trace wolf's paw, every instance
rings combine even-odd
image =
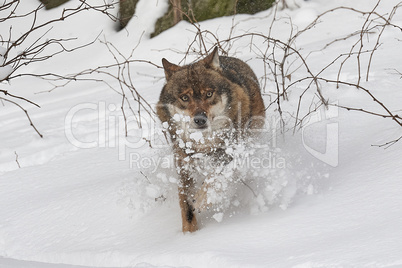
[[[202,187],[195,195],[193,201],[193,206],[195,211],[201,212],[209,209],[209,208],[211,204],[209,202],[208,204],[207,193],[207,189],[203,188]]]

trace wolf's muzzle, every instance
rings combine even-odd
[[[207,117],[205,113],[206,112],[200,112],[202,113],[197,113],[194,117],[194,122],[197,126],[197,127],[201,128],[205,128],[207,125],[208,118]]]

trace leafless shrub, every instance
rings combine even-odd
[[[81,48],[89,46],[97,40],[95,39],[91,42],[69,48],[67,44],[77,38],[59,38],[61,39],[48,38],[47,34],[51,31],[54,24],[68,19],[73,16],[84,11],[91,10],[102,13],[106,15],[113,20],[118,20],[109,11],[115,4],[103,1],[96,5],[90,5],[84,0],[80,0],[74,8],[66,8],[61,11],[60,16],[43,22],[39,18],[40,13],[44,8],[43,4],[38,5],[35,9],[25,12],[20,10],[21,0],[3,0],[0,7],[0,22],[3,26],[7,21],[11,26],[7,29],[3,28],[0,34],[0,86],[5,83],[9,83],[14,80],[29,76],[44,79],[63,79],[64,75],[53,73],[33,73],[26,70],[26,66],[40,63],[63,53],[71,53]],[[39,105],[23,97],[15,95],[8,91],[0,88],[0,93],[4,94],[0,99],[1,101],[10,103],[21,109],[26,115],[31,125],[40,137],[43,137],[34,125],[26,109],[19,102],[27,103],[39,107]],[[25,22],[32,21],[27,29],[21,32],[13,29],[12,23],[21,20]]]
[[[175,51],[183,54],[183,63],[190,54],[202,57],[209,53],[214,46],[218,46],[223,54],[235,55],[236,42],[248,43],[248,49],[254,52],[256,58],[263,62],[264,74],[261,78],[263,93],[271,98],[266,108],[276,110],[280,119],[282,131],[292,130],[294,132],[301,128],[310,114],[323,106],[335,105],[342,109],[360,112],[373,116],[381,117],[391,120],[402,128],[402,118],[368,88],[362,86],[362,79],[369,80],[370,71],[375,53],[381,45],[381,38],[386,29],[395,28],[402,31],[401,27],[391,21],[402,4],[398,3],[386,15],[376,12],[381,0],[371,10],[363,11],[348,7],[338,7],[324,12],[302,30],[293,25],[291,18],[278,18],[277,11],[285,6],[275,5],[272,9],[273,19],[266,34],[251,31],[236,35],[237,25],[233,19],[229,33],[225,38],[202,28],[191,14],[182,12],[180,16],[186,16],[194,28],[194,38],[185,52]],[[25,76],[34,76],[58,82],[55,88],[63,86],[73,81],[93,81],[105,83],[113,90],[121,95],[121,110],[126,120],[128,112],[137,117],[138,126],[141,127],[141,113],[144,112],[154,119],[154,109],[135,87],[129,64],[140,62],[160,68],[158,65],[146,60],[133,59],[134,48],[130,55],[124,55],[109,41],[101,40],[113,57],[114,63],[68,75],[61,75],[52,73],[36,74],[22,72],[24,66],[44,61],[61,53],[68,53],[85,46],[91,45],[92,42],[68,50],[65,44],[74,39],[46,39],[44,34],[31,44],[21,53],[15,53],[16,48],[27,42],[27,37],[41,29],[50,29],[53,22],[64,20],[86,9],[92,9],[106,14],[115,20],[107,11],[114,6],[104,3],[98,6],[90,6],[82,0],[76,8],[64,10],[59,18],[40,24],[35,21],[43,6],[22,15],[15,15],[21,0],[9,0],[0,9],[0,22],[14,19],[32,17],[33,22],[29,30],[15,38],[11,27],[7,33],[1,33],[0,46],[5,48],[5,52],[0,53],[4,59],[1,66],[11,67],[10,71],[0,82],[5,82]],[[352,16],[359,15],[365,18],[362,28],[325,44],[320,51],[325,51],[336,43],[353,40],[349,50],[339,55],[325,64],[317,71],[310,67],[309,58],[312,52],[305,52],[296,45],[298,39],[318,25],[321,19],[328,15],[342,10],[350,12]],[[323,84],[330,84],[358,89],[366,94],[383,112],[373,111],[362,108],[332,104],[323,89]],[[41,136],[29,117],[28,113],[18,102],[23,102],[40,107],[24,97],[14,95],[0,88],[1,100],[14,104],[24,111],[30,123],[37,132]],[[288,37],[284,40],[276,39],[270,34],[279,20],[286,20],[290,28]],[[346,62],[357,64],[357,81],[342,81],[341,75]],[[284,106],[291,95],[298,98],[297,107],[290,109]],[[325,70],[337,68],[337,77],[325,77]],[[389,146],[401,140],[401,136],[393,141],[379,146]],[[109,77],[118,84],[118,88],[107,82]],[[294,119],[291,128],[285,114]],[[47,53],[50,46],[59,48]],[[275,90],[267,90],[273,84]],[[361,60],[368,55],[365,63]],[[374,44],[368,41],[375,39]]]
[[[59,82],[59,84],[54,86],[53,90],[60,87],[63,87],[72,82],[79,81],[89,81],[103,83],[107,85],[112,90],[121,96],[121,104],[120,108],[125,120],[125,135],[128,135],[127,123],[128,113],[134,116],[139,128],[142,128],[142,112],[145,112],[153,121],[155,112],[153,107],[139,92],[134,85],[132,74],[131,64],[136,63],[140,63],[149,64],[158,68],[162,68],[148,60],[133,59],[133,54],[137,47],[137,46],[132,49],[131,53],[127,56],[122,53],[110,42],[106,40],[100,40],[106,47],[110,54],[114,58],[114,63],[99,66],[95,68],[87,69],[77,73],[71,74],[61,77],[55,77],[50,79],[55,82]],[[112,81],[118,84],[118,88],[112,85]]]
[[[233,50],[235,42],[248,40],[250,50],[254,52],[257,58],[264,62],[264,74],[262,78],[262,85],[264,92],[272,97],[271,102],[267,104],[267,109],[273,108],[277,111],[280,118],[282,132],[286,130],[287,123],[283,116],[285,112],[294,118],[293,132],[302,127],[305,119],[320,107],[324,106],[335,105],[339,108],[363,113],[392,120],[400,127],[402,127],[402,117],[388,107],[386,103],[376,96],[373,90],[360,85],[364,76],[365,81],[369,81],[370,71],[375,53],[381,45],[381,38],[385,30],[389,28],[395,28],[402,31],[401,26],[394,24],[392,20],[396,13],[402,6],[402,1],[394,6],[386,15],[378,13],[377,9],[382,0],[379,0],[371,10],[363,11],[348,7],[338,7],[327,11],[321,14],[313,21],[303,29],[298,29],[292,23],[291,18],[287,18],[290,28],[289,35],[286,40],[280,40],[271,36],[271,32],[277,21],[287,19],[277,17],[278,5],[272,7],[273,18],[267,34],[252,32],[235,35],[234,30],[237,25],[233,23],[229,34],[225,39],[208,30],[203,30],[198,22],[191,20],[195,30],[193,40],[184,53],[183,62],[189,54],[197,54],[201,57],[210,52],[212,47],[218,46],[223,54],[237,54]],[[366,18],[360,30],[350,33],[343,37],[334,40],[323,46],[320,52],[324,51],[337,42],[344,42],[350,39],[354,40],[348,51],[339,55],[327,63],[318,71],[312,71],[308,59],[312,52],[306,53],[296,46],[296,42],[301,36],[314,29],[325,16],[342,10],[351,12],[351,16],[359,15]],[[382,109],[383,113],[369,110],[358,107],[345,106],[334,104],[325,95],[322,84],[332,84],[345,87],[355,88],[363,92]],[[342,80],[341,75],[346,62],[356,63],[357,75],[357,80],[352,82]],[[298,95],[298,103],[295,110],[283,109],[283,102],[288,100],[289,94]],[[324,72],[330,68],[337,68],[337,78],[325,77]],[[272,79],[276,89],[268,92],[267,87],[269,79]],[[378,146],[385,146],[394,144],[399,141],[401,137],[393,141]],[[302,106],[309,106],[308,111],[302,111]],[[362,60],[364,55],[366,59],[366,64]],[[375,40],[374,45],[370,40]]]

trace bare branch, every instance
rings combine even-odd
[[[4,98],[2,97],[0,97],[0,100],[2,100],[6,102],[8,102],[18,107],[24,112],[26,116],[29,121],[30,125],[36,132],[42,139],[43,137],[43,136],[38,130],[33,123],[29,115],[27,110],[22,107],[22,106],[15,102]]]
[[[116,20],[114,16],[109,13],[109,9],[113,8],[115,4],[110,4],[105,2],[95,5],[90,5],[84,0],[80,0],[76,7],[63,9],[59,17],[39,22],[38,18],[45,5],[41,4],[32,10],[27,11],[21,11],[20,6],[21,0],[12,0],[10,1],[4,1],[0,7],[1,16],[0,22],[3,26],[6,21],[10,23],[14,21],[23,20],[27,27],[26,31],[16,32],[11,25],[6,32],[0,32],[0,46],[4,48],[0,57],[0,68],[5,67],[10,71],[6,73],[5,77],[1,77],[0,82],[8,82],[25,76],[29,76],[44,79],[52,78],[65,79],[65,75],[50,73],[41,74],[24,71],[26,66],[45,61],[62,53],[70,53],[79,49],[92,45],[98,38],[100,34],[91,42],[81,45],[76,45],[72,48],[67,48],[66,44],[78,38],[59,38],[61,39],[48,38],[49,32],[53,30],[52,25],[58,22],[63,21],[81,12],[91,10],[105,14],[110,18]],[[0,100],[13,104],[22,110],[26,115],[31,125],[41,138],[42,136],[33,123],[26,109],[12,99],[21,100],[40,108],[40,106],[26,98],[12,94],[9,90],[0,89],[0,93],[4,93],[4,97],[0,97]],[[32,37],[36,37],[32,42]]]
[[[18,99],[23,100],[38,107],[39,108],[41,107],[37,104],[23,97],[18,96],[11,94],[6,90],[1,90],[0,88],[0,92],[4,93],[4,95],[9,96],[13,98],[14,98]]]

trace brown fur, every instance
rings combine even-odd
[[[180,67],[163,59],[162,61],[167,82],[162,90],[157,108],[157,114],[162,122],[167,122],[169,126],[168,130],[172,141],[180,183],[179,188],[179,198],[182,215],[183,232],[194,232],[198,228],[194,210],[205,208],[207,185],[203,185],[202,189],[197,192],[194,186],[195,182],[191,173],[192,166],[197,164],[191,156],[197,153],[202,153],[213,157],[218,161],[231,161],[225,158],[224,147],[226,142],[231,132],[236,139],[252,136],[252,130],[263,127],[265,112],[257,78],[249,66],[240,60],[235,58],[218,56],[216,47],[213,52],[205,58],[193,64]],[[203,140],[193,139],[191,135],[195,130],[202,133]],[[181,120],[176,119],[177,115],[181,115]]]

